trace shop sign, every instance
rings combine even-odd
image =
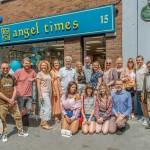
[[[150,5],[146,5],[145,8],[144,6],[141,12],[141,18],[145,21],[150,21]]]
[[[98,34],[111,33],[116,31],[115,26],[115,9],[114,5],[107,5],[109,6],[105,6],[92,9],[64,14],[60,15],[42,18],[16,23],[5,25],[1,25],[0,28],[0,45],[6,45],[22,43],[35,42],[44,41],[61,38],[77,36],[82,36],[94,34]]]

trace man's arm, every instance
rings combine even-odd
[[[10,103],[10,99],[6,97],[3,93],[0,92],[0,98],[9,103]]]
[[[16,96],[17,90],[16,86],[14,86],[14,92],[13,90],[12,100],[15,100]]]
[[[127,107],[128,107],[125,113],[124,113],[126,117],[129,117],[132,110],[132,100],[131,95],[132,94],[128,93],[128,98]]]

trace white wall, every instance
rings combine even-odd
[[[138,25],[139,29],[138,27],[138,36],[139,34],[138,39],[139,39],[138,42],[138,55],[143,55],[145,60],[146,63],[149,59],[150,61],[150,21],[148,22],[143,21],[140,16],[141,15],[141,11],[143,7],[147,4],[147,0],[138,0]]]
[[[148,62],[146,61],[150,60],[150,21],[148,22],[143,21],[141,18],[141,11],[144,6],[147,5],[147,0],[122,0],[123,2],[123,27],[122,38],[123,46],[122,44],[123,50],[122,48],[123,53],[123,57],[125,61],[126,62],[129,57],[137,58],[136,57],[137,55],[141,55],[145,58],[145,62]],[[137,10],[138,7],[138,12]]]
[[[122,5],[123,13],[122,11],[123,16],[122,23],[122,48],[123,56],[125,64],[126,65],[127,60],[129,57],[136,58],[137,54],[137,0],[122,0]]]

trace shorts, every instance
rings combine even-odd
[[[141,97],[142,91],[136,91],[137,101],[142,102],[141,99]],[[146,98],[145,98],[143,103],[147,104],[147,102]]]
[[[23,97],[18,97],[17,99],[18,105],[20,110],[24,110],[22,109],[26,108],[30,110],[32,109],[32,97],[30,96],[27,96]]]
[[[85,115],[87,122],[90,116],[90,114],[85,114]],[[92,116],[91,121],[94,121],[95,123],[96,120],[94,116]]]
[[[66,110],[67,115],[70,119],[73,115],[73,111],[71,110]],[[79,114],[78,118],[82,117],[81,116],[81,114]]]
[[[106,112],[100,112],[100,116],[103,117],[105,113]],[[111,118],[111,116],[110,116],[105,120],[110,120]]]

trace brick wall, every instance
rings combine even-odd
[[[104,5],[111,4],[118,2],[120,0],[10,0],[10,1],[0,4],[0,14],[3,18],[3,23],[1,24],[7,24],[21,21],[28,20],[35,18],[37,18],[54,15],[58,14],[62,14],[68,12],[76,11],[81,10],[92,8]],[[116,20],[117,36],[116,37],[106,38],[106,57],[110,57],[115,61],[118,56],[122,56],[122,5],[120,2],[120,4],[116,6],[119,8],[119,12],[117,18],[116,16]],[[80,41],[80,37],[76,38],[66,39],[64,40],[65,44],[65,56],[70,54],[71,56],[72,54],[75,60],[80,59],[81,61],[82,57]],[[72,51],[75,51],[76,49],[76,53],[72,53]],[[72,50],[71,52],[70,50],[71,48]]]

